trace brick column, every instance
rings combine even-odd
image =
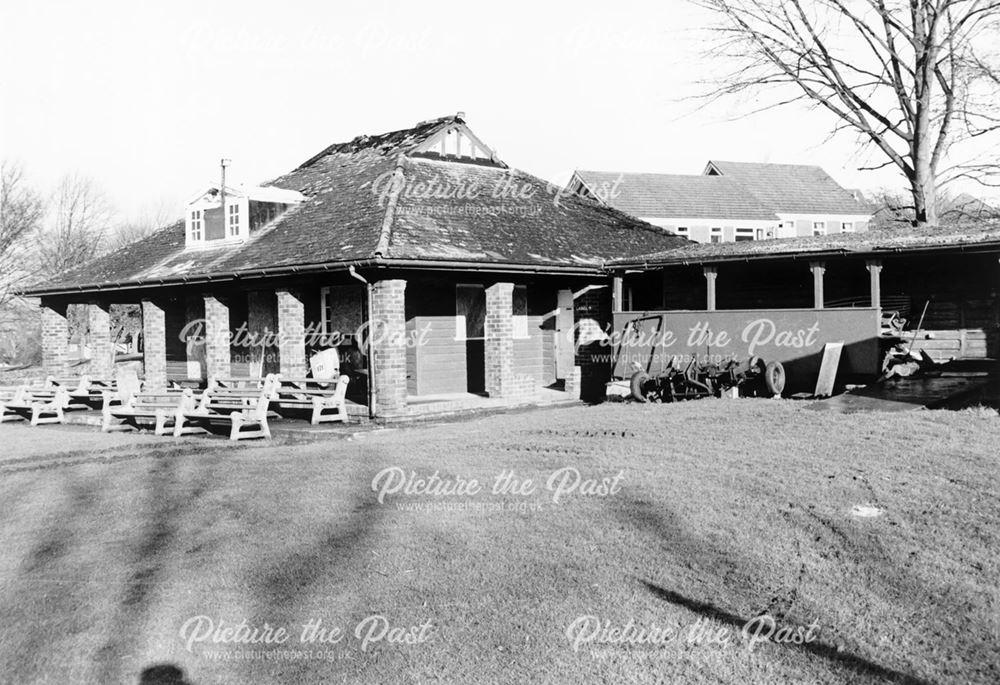
[[[204,295],[205,315],[206,359],[207,373],[209,377],[231,377],[230,320],[228,305],[212,295]]]
[[[111,336],[111,324],[109,311],[110,305],[95,303],[89,303],[86,309],[89,335],[90,360],[88,373],[93,377],[102,378],[111,378],[114,374],[114,348]]]
[[[142,300],[143,347],[144,355],[144,372],[147,389],[164,389],[167,385],[166,362],[166,328],[164,308],[151,300]]]
[[[579,391],[581,399],[590,402],[601,402],[606,396],[606,383],[610,380],[611,370],[611,350],[605,330],[611,321],[611,295],[609,287],[598,287],[590,289],[576,297],[574,304],[574,319],[576,331],[576,365],[580,367]]]
[[[373,354],[374,389],[376,396],[376,413],[381,416],[405,409],[407,393],[405,295],[406,281],[402,279],[381,280],[373,284],[372,301],[368,332],[372,336]]]
[[[278,319],[280,373],[287,377],[305,377],[307,372],[305,345],[305,311],[303,302],[298,295],[287,290],[276,290]]]
[[[42,336],[41,342],[43,371],[45,375],[63,376],[67,373],[69,331],[67,317],[67,305],[55,305],[43,303],[41,310]]]
[[[488,287],[485,292],[486,306],[484,329],[485,337],[485,389],[490,397],[506,397],[510,392],[510,385],[513,378],[513,328],[512,323],[513,283],[500,282]]]

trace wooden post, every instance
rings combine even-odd
[[[824,280],[825,266],[824,262],[811,262],[810,266],[813,276],[814,298],[814,309],[824,309]]]
[[[707,300],[706,305],[707,311],[716,311],[716,291],[717,267],[704,266],[703,269],[704,277],[706,278],[707,292]]]
[[[882,268],[882,264],[880,260],[866,260],[866,266],[870,275],[870,307],[881,309],[881,298],[880,275]]]
[[[612,301],[612,310],[615,312],[625,311],[624,307],[623,290],[623,279],[620,275],[613,278]]]

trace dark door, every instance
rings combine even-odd
[[[466,367],[467,391],[471,393],[485,393],[485,311],[486,307],[484,286],[460,284],[456,286],[456,313],[458,333],[464,332],[466,352]]]

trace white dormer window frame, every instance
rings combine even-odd
[[[188,219],[188,229],[187,234],[189,242],[199,242],[203,240],[203,210],[199,209],[193,209],[189,212]]]
[[[222,238],[208,239],[207,223],[205,213],[209,210],[218,210],[220,206],[220,199],[204,197],[189,205],[187,215],[187,236],[186,247],[191,248],[208,248],[245,242],[249,237],[249,199],[245,196],[227,194],[225,207],[222,214],[223,234]]]
[[[250,202],[258,202],[279,205],[289,208],[297,205],[307,200],[304,195],[296,191],[273,187],[233,188],[226,186],[225,207],[221,207],[221,200],[218,186],[211,186],[190,200],[185,214],[186,228],[186,247],[190,249],[212,248],[219,246],[243,243],[250,239],[251,229]],[[221,208],[222,235],[218,238],[208,239],[208,211],[219,212]],[[218,224],[212,223],[214,233]]]
[[[245,213],[240,212],[241,207],[239,202],[227,202],[226,221],[226,238],[239,238],[242,232],[241,227],[241,220]]]

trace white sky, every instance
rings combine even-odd
[[[850,136],[826,141],[830,120],[822,113],[788,109],[732,120],[752,105],[734,102],[700,111],[682,97],[699,91],[696,81],[707,75],[700,32],[706,17],[684,0],[549,3],[540,1],[492,3],[268,2],[20,2],[0,6],[0,158],[22,160],[33,183],[48,188],[66,171],[92,177],[125,215],[168,202],[179,216],[183,201],[217,178],[219,157],[231,157],[233,180],[254,183],[282,174],[330,143],[409,126],[426,119],[464,111],[473,130],[509,164],[551,180],[564,181],[574,168],[700,174],[708,158],[820,164],[845,186],[869,188],[898,184],[891,173],[856,172],[860,163]]]

